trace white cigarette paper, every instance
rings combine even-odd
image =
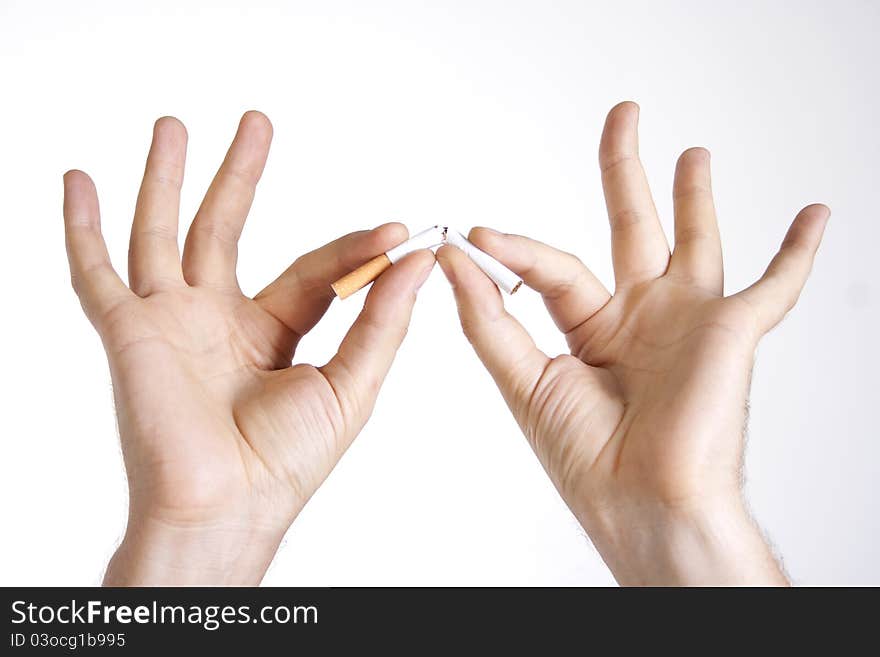
[[[444,242],[446,234],[446,227],[436,226],[432,227],[416,234],[406,241],[391,249],[385,253],[389,260],[393,264],[412,252],[423,249],[432,248],[440,245]]]
[[[331,284],[332,291],[340,298],[344,299],[352,295],[370,283],[383,273],[390,266],[410,253],[422,249],[437,247],[445,241],[446,227],[434,226],[421,232],[386,252],[375,257]]]
[[[458,232],[451,228],[447,228],[446,235],[446,242],[462,250],[499,288],[508,294],[513,294],[522,285],[522,279],[514,272],[488,254],[477,247]]]
[[[331,286],[335,294],[342,299],[347,298],[370,283],[389,267],[409,254],[422,249],[430,249],[447,243],[460,249],[502,290],[508,294],[513,294],[522,284],[520,277],[494,258],[477,247],[455,230],[444,226],[432,226],[371,260],[334,282]]]

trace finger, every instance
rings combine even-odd
[[[528,286],[540,293],[552,318],[563,333],[568,333],[585,322],[607,303],[611,296],[602,284],[576,256],[556,249],[541,242],[517,235],[503,234],[488,228],[475,228],[470,231],[469,240],[517,273]]]
[[[379,277],[368,294],[362,311],[341,343],[337,353],[321,370],[336,394],[350,434],[361,427],[370,415],[381,385],[406,334],[418,290],[429,274],[435,261],[433,253],[426,249],[409,255],[391,267]]]
[[[639,108],[634,102],[624,102],[614,107],[608,114],[600,143],[599,156],[603,186],[611,228],[613,261],[617,286],[624,286],[659,277],[667,270],[669,256],[669,247],[658,218],[646,177],[638,155],[638,135],[637,131]]]
[[[254,298],[265,310],[277,318],[299,337],[303,336],[320,320],[335,296],[331,287],[331,283],[371,259],[407,239],[408,233],[406,227],[399,223],[388,223],[371,230],[351,233],[300,257],[277,279]]]
[[[675,221],[675,245],[669,268],[670,273],[683,277],[720,295],[723,291],[723,268],[721,242],[716,216],[711,185],[710,153],[704,148],[690,148],[680,156],[676,167],[673,190],[673,197]]]
[[[453,289],[463,330],[478,356],[495,381],[504,398],[520,425],[525,427],[528,401],[550,359],[538,349],[525,328],[505,310],[498,289],[484,273],[460,250],[451,246],[444,246],[437,251],[437,259]]]
[[[801,210],[790,227],[780,248],[761,278],[756,283],[734,296],[747,302],[754,310],[757,317],[759,330],[766,332],[775,326],[795,305],[810,273],[816,252],[821,241],[827,221],[830,216],[830,210],[822,204],[813,204]]]
[[[184,284],[178,245],[178,222],[181,188],[183,180],[187,141],[186,129],[180,121],[172,117],[162,117],[155,123],[152,143],[147,159],[143,180],[138,197],[131,233],[129,255],[129,280],[132,290],[142,297],[166,287],[177,286]]]
[[[255,189],[264,169],[272,136],[272,127],[267,117],[255,110],[244,114],[230,148],[199,209],[186,238],[183,260],[184,277],[191,285],[206,285],[218,287],[238,287],[235,271],[237,257],[237,243],[255,194]]]
[[[119,303],[134,296],[113,269],[101,232],[99,206],[95,187],[88,175],[81,171],[71,170],[64,175],[64,198],[63,211],[66,242],[72,285],[80,300],[86,314],[96,326],[108,312]]]

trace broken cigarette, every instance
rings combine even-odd
[[[513,294],[518,290],[523,281],[517,274],[487,253],[481,250],[468,240],[460,232],[448,227],[446,234],[446,243],[461,249],[499,288],[508,294]]]
[[[474,245],[456,230],[443,226],[434,226],[417,234],[408,240],[369,261],[335,282],[331,286],[335,294],[341,299],[347,298],[373,281],[391,265],[414,251],[449,244],[460,249],[501,289],[509,294],[514,294],[523,282],[519,276],[497,260]]]
[[[389,267],[410,253],[422,249],[438,246],[444,242],[446,229],[440,226],[432,226],[391,249],[385,253],[377,256],[358,268],[334,282],[331,286],[335,294],[341,299],[345,299],[358,291],[373,281]]]

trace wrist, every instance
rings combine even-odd
[[[130,521],[124,539],[109,562],[103,582],[105,586],[205,586],[225,585],[254,586],[260,583],[278,548],[284,532],[266,528],[243,527],[236,524],[216,523],[208,525],[172,523],[152,518]]]
[[[627,510],[607,507],[591,514],[587,522],[581,521],[595,545],[621,585],[708,586],[788,585],[788,581],[757,526],[745,507],[741,495],[737,492],[723,497],[685,505],[669,505],[654,501],[633,505]]]

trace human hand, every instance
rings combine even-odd
[[[187,137],[184,125],[171,117],[157,121],[132,226],[128,288],[113,270],[101,233],[96,188],[86,174],[72,170],[64,176],[65,233],[73,285],[108,354],[130,494],[129,519],[125,537],[107,569],[106,584],[254,584],[260,581],[285,531],[369,418],[380,386],[405,335],[417,291],[435,263],[430,250],[414,253],[383,274],[370,291],[363,309],[333,358],[323,367],[290,363],[298,340],[318,322],[332,301],[331,281],[407,238],[405,227],[393,223],[345,236],[297,259],[289,269],[251,300],[240,291],[236,277],[237,243],[268,154],[273,129],[265,115],[251,111],[243,116],[238,132],[188,232],[182,260],[178,248],[178,215]]]
[[[787,581],[746,510],[741,494],[741,470],[750,375],[757,343],[793,307],[806,281],[830,211],[823,205],[811,205],[799,212],[779,251],[760,280],[740,293],[724,298],[721,246],[711,191],[708,152],[702,149],[685,150],[678,163],[674,182],[675,250],[670,254],[638,156],[638,106],[624,102],[609,112],[600,146],[600,163],[611,229],[616,288],[613,297],[577,258],[530,239],[480,228],[472,230],[470,240],[519,274],[526,284],[542,294],[547,309],[566,338],[572,354],[549,359],[504,307],[497,289],[461,252],[447,245],[436,255],[454,290],[464,331],[491,375],[548,474],[619,581],[626,584],[783,584]]]

